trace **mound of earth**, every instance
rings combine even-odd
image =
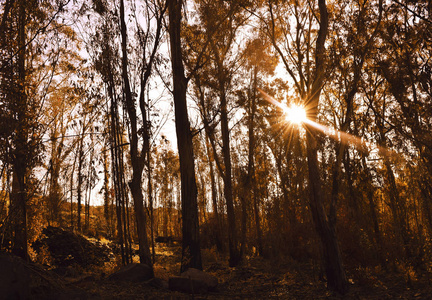
[[[57,267],[66,267],[74,265],[78,265],[84,267],[88,267],[94,265],[102,265],[104,262],[109,261],[109,255],[111,251],[108,246],[98,243],[92,243],[84,237],[73,232],[57,227],[47,226],[43,231],[41,237],[32,244],[32,247],[38,255],[42,255],[47,251],[52,259],[52,264]]]

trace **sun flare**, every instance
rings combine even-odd
[[[292,106],[285,109],[285,116],[286,120],[292,123],[297,125],[301,125],[303,123],[307,120],[306,113],[305,109],[303,107],[295,105]]]

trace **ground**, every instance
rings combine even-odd
[[[206,261],[204,268],[205,271],[217,277],[219,281],[218,291],[202,295],[190,295],[172,291],[152,282],[138,284],[113,282],[107,279],[107,275],[98,271],[84,273],[77,277],[67,279],[69,289],[76,291],[76,295],[82,295],[86,299],[430,299],[432,295],[431,279],[428,274],[419,275],[400,272],[365,269],[347,270],[351,285],[349,293],[343,296],[332,293],[326,289],[325,282],[319,278],[317,267],[308,263],[301,263],[286,259],[273,259],[251,258],[246,259],[242,265],[235,268],[229,268],[225,261],[213,252],[204,250],[203,256]],[[157,246],[156,251],[155,276],[163,281],[167,281],[170,276],[178,275],[180,250],[178,246]]]

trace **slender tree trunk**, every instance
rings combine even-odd
[[[18,1],[18,46],[19,50],[17,59],[18,75],[17,93],[18,97],[17,101],[19,106],[17,117],[18,124],[16,140],[15,159],[12,165],[13,169],[12,191],[10,196],[11,200],[11,209],[14,234],[12,252],[28,261],[26,203],[27,199],[26,176],[28,171],[27,158],[28,129],[27,110],[27,97],[25,89],[26,83],[26,71],[25,67],[26,51],[25,42],[26,44],[25,33],[26,15],[25,0]]]
[[[199,217],[199,221],[202,223],[206,223],[207,219],[206,210],[207,205],[206,196],[206,186],[203,174],[203,172],[199,172],[198,179],[199,177],[200,191],[200,198],[198,202],[199,212],[199,216],[201,216],[201,220]]]
[[[411,259],[413,252],[410,241],[411,241],[410,231],[408,222],[406,218],[406,206],[401,199],[400,196],[391,164],[390,160],[386,154],[384,154],[383,157],[384,162],[387,187],[388,194],[389,198],[389,204],[392,214],[393,220],[393,224],[396,234],[401,238],[406,257]],[[380,116],[377,115],[377,126],[379,130],[379,135],[378,142],[381,147],[386,147],[386,138],[384,124]],[[383,105],[383,109],[385,109],[385,102]]]
[[[310,200],[310,205],[313,219],[316,230],[320,238],[323,254],[324,265],[327,277],[327,284],[329,289],[345,294],[348,290],[348,283],[343,265],[340,251],[333,222],[328,221],[324,208],[324,201],[322,191],[320,174],[321,174],[317,159],[318,145],[316,136],[318,133],[313,127],[309,126],[306,134],[307,146],[308,169]],[[328,29],[328,15],[325,0],[319,0],[320,20],[320,28],[318,34],[316,45],[316,63],[313,83],[310,95],[308,118],[314,122],[317,118],[318,107],[321,90],[324,80],[324,75],[325,41]]]
[[[228,235],[230,259],[228,264],[232,267],[237,266],[241,259],[241,255],[239,249],[235,215],[232,182],[232,170],[230,150],[230,142],[228,122],[228,113],[226,96],[223,91],[220,96],[221,104],[221,120],[222,146],[223,158],[225,170],[224,185],[224,193],[226,202],[228,223],[229,230]]]
[[[246,196],[247,192],[245,191],[241,191],[238,197],[240,201],[241,212],[240,225],[241,225],[240,230],[241,228],[240,235],[240,242],[239,257],[243,256],[246,250],[247,238],[247,221],[248,217],[247,208],[247,203]]]
[[[214,168],[213,163],[213,159],[210,154],[210,148],[208,139],[208,135],[206,138],[206,147],[209,163],[210,172],[211,188],[212,205],[215,225],[213,230],[215,231],[215,240],[216,248],[220,254],[223,250],[223,245],[221,236],[221,232],[222,232],[219,214],[217,200],[217,190],[216,185]]]
[[[422,210],[427,222],[428,231],[431,236],[432,234],[432,211],[431,207],[432,193],[432,188],[430,184],[431,180],[430,181],[426,174],[418,180],[419,187],[420,185],[422,204]]]
[[[109,188],[109,164],[107,151],[108,151],[107,147],[107,143],[105,141],[104,147],[102,151],[104,172],[104,181],[103,185],[104,195],[104,215],[106,223],[106,228],[108,237],[111,238],[113,235],[112,220],[111,213],[112,207],[112,203]]]
[[[73,193],[74,183],[73,178],[74,180],[75,169],[76,165],[77,155],[75,155],[70,178],[70,225],[72,229],[74,228],[73,215]]]
[[[388,189],[389,197],[390,208],[392,212],[395,231],[399,235],[402,240],[406,258],[410,259],[413,255],[413,251],[411,248],[411,243],[410,230],[405,216],[406,214],[406,208],[401,199],[399,193],[396,183],[395,177],[389,159],[385,155],[384,159],[384,163],[386,172]]]
[[[147,177],[148,183],[148,197],[149,201],[150,217],[150,228],[151,238],[152,256],[153,264],[155,261],[155,251],[154,230],[154,209],[153,190],[151,168],[151,150],[150,145],[147,152],[147,171],[148,179]]]
[[[83,180],[82,176],[83,162],[84,158],[83,143],[83,135],[79,143],[78,156],[78,165],[77,174],[78,178],[77,189],[77,228],[78,232],[81,232],[81,213],[82,193],[82,184]],[[83,131],[84,133],[84,128]]]
[[[87,185],[86,190],[87,188],[86,215],[86,221],[85,219],[86,226],[86,230],[88,231],[89,230],[90,222],[90,209],[91,203],[92,183],[92,163],[94,156],[94,143],[92,135],[91,137],[91,143],[90,148],[91,146],[89,161],[87,180]]]
[[[146,215],[144,209],[144,197],[141,189],[142,181],[142,174],[145,162],[146,151],[145,150],[138,154],[138,138],[137,117],[135,105],[130,85],[128,74],[127,36],[127,30],[125,20],[124,1],[120,0],[120,7],[121,43],[122,57],[122,75],[126,106],[129,117],[131,130],[130,135],[130,150],[132,169],[133,170],[132,179],[129,183],[130,190],[133,198],[139,244],[139,250],[140,262],[152,267],[152,262],[150,253],[146,227]],[[146,114],[143,110],[143,121],[145,127],[146,125]],[[147,130],[145,129],[143,134],[148,134]],[[146,143],[147,139],[144,139],[144,143]],[[144,148],[148,147],[148,143]]]
[[[13,245],[12,249],[12,253],[28,261],[27,233],[26,198],[25,188],[24,181],[24,176],[18,171],[16,166],[13,174],[12,185],[12,191],[10,196],[11,200],[11,206],[10,213],[12,214],[12,218],[14,233]]]
[[[372,176],[366,162],[366,156],[362,154],[362,162],[364,169],[366,173],[367,183],[369,185],[366,194],[366,196],[368,199],[369,208],[372,220],[375,244],[377,249],[377,255],[380,262],[383,268],[387,267],[386,259],[385,259],[382,247],[382,234],[379,225],[377,207],[374,197],[374,188],[372,184]]]
[[[257,236],[258,256],[263,254],[262,232],[261,228],[260,221],[259,201],[257,195],[257,191],[255,179],[254,149],[255,149],[254,121],[256,110],[256,102],[257,80],[257,67],[255,67],[253,73],[253,89],[252,94],[250,100],[248,132],[249,137],[248,164],[248,178],[246,188],[249,188],[248,191],[251,199],[253,203],[255,218],[255,227]]]
[[[132,263],[132,240],[130,226],[130,219],[129,198],[127,190],[127,186],[125,176],[123,175],[121,177],[121,193],[122,193],[121,197],[122,201],[121,203],[121,207],[123,222],[124,240],[126,252],[126,256],[128,263]],[[121,174],[124,174],[124,169],[123,152],[120,157],[121,158],[120,169]],[[150,258],[150,256],[147,257]],[[141,257],[140,260],[141,262]]]
[[[323,198],[321,186],[320,171],[318,166],[316,142],[315,138],[311,133],[312,128],[309,128],[307,135],[307,151],[309,174],[310,203],[312,215],[316,230],[320,238],[323,253],[324,265],[327,277],[328,288],[339,292],[343,294],[347,292],[348,288],[348,283],[342,263],[341,255],[336,236],[335,228],[329,224],[323,205]]]
[[[198,214],[197,201],[197,190],[195,178],[194,159],[192,137],[188,116],[186,96],[188,80],[185,76],[182,57],[181,40],[181,36],[182,0],[168,0],[170,45],[173,75],[175,118],[178,148],[180,164],[181,184],[182,220],[183,224],[182,231],[183,236],[182,255],[181,272],[190,267],[202,269],[202,265],[200,247]]]

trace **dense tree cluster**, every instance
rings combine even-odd
[[[251,1],[195,0],[5,0],[0,4],[0,248],[30,260],[36,255],[30,246],[47,226],[71,227],[81,233],[117,240],[124,265],[132,261],[134,244],[138,244],[140,261],[151,266],[155,259],[154,242],[157,236],[182,238],[181,271],[191,267],[202,269],[201,248],[213,248],[228,255],[230,267],[238,265],[244,257],[252,255],[267,257],[290,256],[298,260],[320,262],[330,289],[343,293],[349,288],[345,268],[380,266],[384,268],[407,268],[419,272],[430,272],[432,244],[432,6],[430,1],[336,0]],[[308,120],[298,125],[287,119],[285,106],[304,106]],[[175,122],[177,147],[160,131],[171,119]],[[103,206],[95,207],[95,198],[103,201]]]

